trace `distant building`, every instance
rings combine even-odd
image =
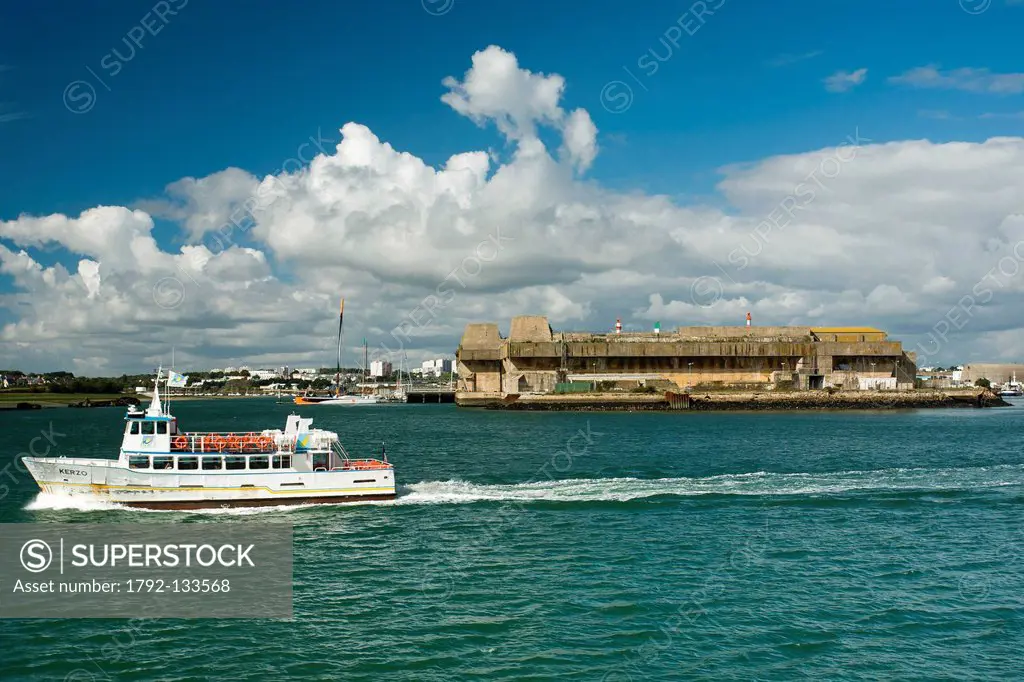
[[[421,373],[424,375],[432,375],[439,378],[443,373],[448,373],[452,371],[452,360],[443,358],[424,361],[421,365]]]
[[[393,371],[393,366],[391,362],[381,360],[377,360],[370,363],[370,376],[376,378],[386,377],[391,375]]]
[[[961,375],[962,382],[973,386],[978,379],[987,379],[994,385],[1001,385],[1015,380],[1024,382],[1024,364],[973,363],[964,366]]]

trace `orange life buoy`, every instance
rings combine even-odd
[[[184,436],[179,435],[174,438],[173,444],[175,449],[180,450],[186,450],[188,443],[188,439]]]

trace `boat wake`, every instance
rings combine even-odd
[[[822,496],[853,492],[939,492],[994,488],[1024,485],[1024,465],[1000,465],[989,467],[939,469],[897,469],[819,473],[783,473],[761,472],[722,475],[700,478],[663,478],[659,479],[613,478],[550,480],[507,485],[479,485],[460,480],[426,481],[399,487],[399,497],[392,504],[446,504],[491,501],[550,502],[574,502],[627,501],[658,496],[737,495],[756,496]]]

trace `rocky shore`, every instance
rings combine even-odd
[[[1010,404],[993,392],[983,389],[961,389],[957,390],[867,391],[834,392],[820,391],[781,392],[723,392],[684,394],[654,394],[594,393],[570,395],[536,395],[496,397],[484,400],[457,400],[461,406],[474,406],[488,409],[523,410],[608,411],[718,411],[867,410],[941,408],[975,408],[1009,406]]]

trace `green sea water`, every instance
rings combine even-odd
[[[317,426],[337,431],[351,454],[378,454],[382,439],[396,468],[400,498],[387,503],[194,513],[78,508],[38,495],[34,483],[11,462],[42,430],[54,432],[54,454],[113,457],[119,444],[123,412],[117,409],[0,412],[1,522],[171,522],[185,524],[256,524],[285,521],[295,524],[294,620],[0,620],[0,680],[551,680],[969,680],[1021,678],[1024,619],[1024,458],[1020,441],[1024,408],[824,413],[513,413],[461,410],[449,405],[403,405],[354,408],[304,408]],[[188,430],[251,430],[282,426],[292,407],[266,399],[177,403],[173,411]]]

